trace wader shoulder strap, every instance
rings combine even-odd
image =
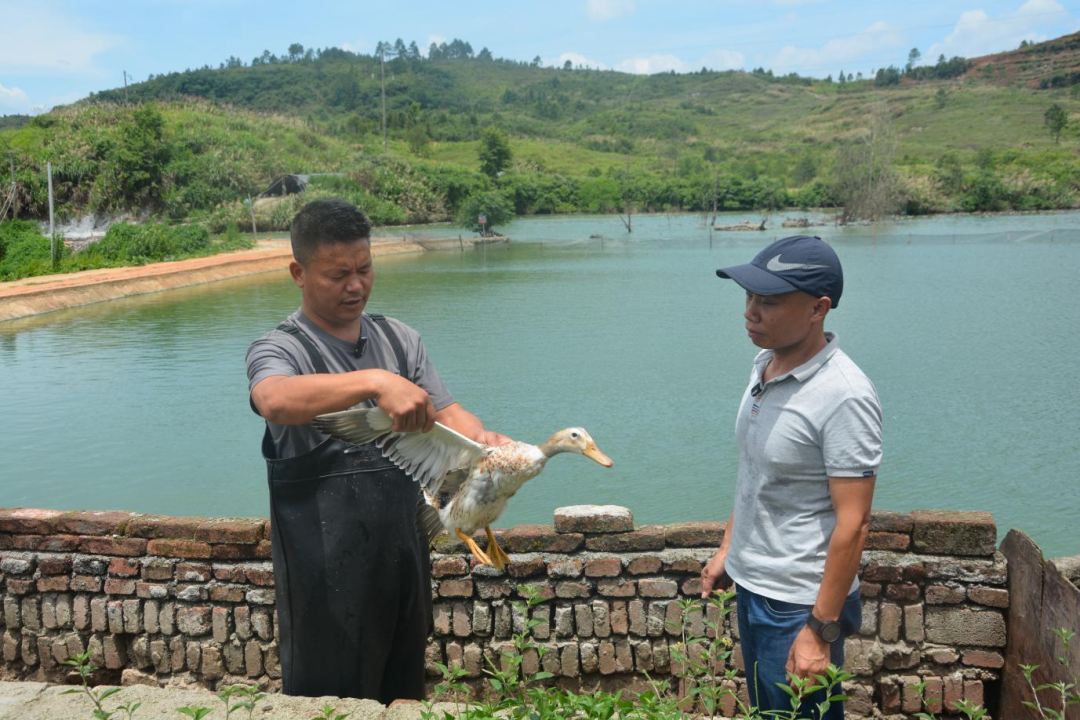
[[[378,314],[369,314],[369,318],[379,326],[387,337],[390,343],[397,360],[399,371],[399,375],[412,381],[412,377],[408,370],[408,365],[406,355],[402,345],[397,335],[392,328],[385,316]]]
[[[288,333],[296,338],[302,345],[309,356],[315,369],[316,373],[325,374],[329,374],[330,371],[323,358],[321,353],[308,336],[298,327],[292,323],[285,322],[277,326],[277,330]]]
[[[288,322],[283,322],[277,326],[277,330],[287,333],[293,336],[301,343],[308,355],[315,369],[316,373],[325,374],[329,374],[329,369],[319,350],[314,344],[300,328],[293,324]],[[254,403],[253,398],[249,396],[249,404],[253,412],[260,414]]]

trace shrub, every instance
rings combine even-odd
[[[38,224],[28,221],[14,220],[0,223],[0,280],[11,280],[49,273],[54,268],[50,255],[50,238],[41,234]],[[62,238],[57,238],[58,260],[70,254],[70,250],[64,245]]]
[[[170,226],[162,224],[132,225],[125,223],[118,223],[111,226],[105,237],[90,247],[90,252],[97,254],[108,260],[134,262],[162,260],[206,252],[210,247],[210,238],[206,228],[198,225],[178,226]]]

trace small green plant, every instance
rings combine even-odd
[[[232,713],[242,710],[247,710],[247,717],[251,718],[256,704],[266,696],[259,691],[258,686],[234,685],[224,686],[216,695],[226,705],[226,718],[230,717]],[[232,698],[237,698],[237,702],[233,703]]]
[[[1054,683],[1045,683],[1035,686],[1033,678],[1040,665],[1025,665],[1021,664],[1020,667],[1027,683],[1032,692],[1033,701],[1024,701],[1023,705],[1038,712],[1040,719],[1065,720],[1067,709],[1072,706],[1080,704],[1079,678],[1070,683],[1061,681]],[[1052,630],[1058,637],[1062,645],[1062,654],[1056,657],[1056,661],[1065,668],[1069,668],[1069,645],[1076,632],[1061,628]],[[1039,696],[1039,692],[1050,691],[1056,692],[1057,700],[1060,704],[1060,710],[1044,705]]]
[[[319,710],[320,714],[312,718],[312,720],[345,720],[351,713],[336,713],[336,709],[328,703]]]
[[[90,663],[90,652],[85,652],[68,657],[62,664],[74,667],[78,671],[82,687],[65,691],[64,694],[85,694],[95,704],[91,716],[97,720],[109,720],[115,717],[124,717],[117,714],[124,711],[127,718],[131,718],[142,703],[135,702],[127,703],[111,711],[107,711],[102,702],[120,692],[120,688],[114,687],[101,690],[92,690],[89,686],[89,677],[100,668]]]
[[[177,708],[177,712],[192,718],[195,720],[200,720],[208,715],[212,713],[212,709],[207,707],[191,705]]]

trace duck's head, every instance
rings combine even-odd
[[[543,444],[542,448],[549,457],[559,453],[574,453],[583,455],[606,467],[610,467],[614,464],[610,458],[600,451],[588,432],[581,428],[575,427],[561,430],[556,433]]]

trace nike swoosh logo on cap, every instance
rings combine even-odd
[[[766,267],[769,271],[776,272],[781,272],[793,270],[805,270],[829,267],[825,265],[790,263],[785,263],[780,261],[781,254],[778,255],[769,260]]]

